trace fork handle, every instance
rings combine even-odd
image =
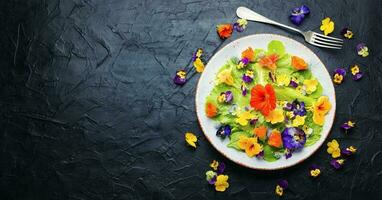
[[[295,28],[282,24],[267,18],[253,11],[248,8],[244,7],[238,7],[236,11],[237,16],[243,19],[259,22],[270,24],[278,26],[303,34],[303,32]]]

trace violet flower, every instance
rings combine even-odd
[[[310,10],[307,6],[303,5],[302,6],[295,8],[292,11],[290,17],[291,22],[296,25],[300,25],[303,21],[308,14],[309,16]]]
[[[186,76],[187,74],[185,70],[177,70],[177,71],[173,79],[173,82],[177,85],[184,85],[186,82],[187,81]]]
[[[286,127],[281,134],[284,148],[291,150],[295,150],[303,148],[303,147],[306,142],[306,135],[302,129],[295,127]]]
[[[220,126],[216,133],[216,135],[222,138],[226,138],[224,137],[229,136],[231,135],[231,130],[232,130],[230,126],[228,125],[223,125],[225,126]]]

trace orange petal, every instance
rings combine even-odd
[[[212,118],[216,116],[217,115],[218,109],[215,105],[211,103],[207,103],[205,109],[205,110],[207,117]]]
[[[275,130],[273,130],[270,135],[268,140],[268,144],[271,146],[273,146],[277,148],[283,147],[282,146],[282,142],[281,133],[279,131]]]
[[[300,70],[306,70],[308,66],[308,64],[301,58],[297,56],[292,56],[291,61],[291,65],[295,68],[293,69]]]

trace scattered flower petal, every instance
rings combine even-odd
[[[310,168],[310,172],[309,174],[310,176],[315,178],[319,176],[321,173],[321,172],[320,168],[316,165],[312,165]]]
[[[222,92],[218,97],[218,102],[221,103],[232,103],[233,99],[233,95],[232,91],[225,91],[227,92]]]
[[[210,118],[212,118],[216,116],[218,112],[218,108],[212,103],[208,102],[207,104],[206,102],[205,113],[206,111],[206,116]]]
[[[276,63],[279,58],[280,57],[276,54],[270,54],[272,55],[265,56],[259,60],[259,64],[264,67],[266,67],[271,70],[276,70],[277,66]]]
[[[346,38],[349,39],[353,38],[354,34],[349,28],[343,28],[341,31],[341,35]]]
[[[225,168],[225,163],[221,162],[219,162],[219,164],[216,171],[217,171],[217,174],[222,174],[224,172]]]
[[[267,135],[267,127],[262,125],[263,126],[260,126],[256,128],[254,128],[253,132],[255,136],[259,138],[261,140],[265,140]]]
[[[238,19],[236,23],[233,24],[234,31],[235,30],[238,32],[243,32],[246,27],[248,23],[249,22],[245,19]]]
[[[354,122],[350,120],[348,120],[348,121],[342,124],[341,127],[342,129],[346,131],[351,129],[352,128],[356,127],[355,126],[355,122]]]
[[[255,115],[253,114],[249,111],[246,111],[239,113],[237,116],[236,122],[240,124],[241,126],[245,126],[248,125],[249,121],[250,120],[255,118]]]
[[[216,181],[217,175],[217,173],[211,170],[210,170],[206,172],[206,180],[207,180],[209,184],[214,185]]]
[[[327,35],[333,32],[334,30],[334,22],[330,20],[332,19],[328,18],[330,17],[326,17],[326,18],[322,20],[322,25],[320,26],[320,30],[324,32],[324,35]]]
[[[277,148],[281,148],[283,144],[283,142],[281,134],[278,130],[274,129],[274,131],[273,129],[270,135],[269,134],[268,143],[269,145]]]
[[[345,161],[344,159],[334,159],[332,160],[331,160],[330,164],[337,170],[341,168],[342,168],[343,165]]]
[[[186,76],[187,74],[185,70],[177,70],[177,71],[173,79],[173,82],[177,85],[183,85],[185,84],[187,80],[186,81]]]
[[[333,82],[337,84],[341,84],[343,81],[346,74],[346,70],[343,68],[337,68],[334,73],[333,80]]]
[[[328,149],[327,147],[327,152],[332,155],[333,158],[337,158],[340,157],[341,153],[340,147],[339,146],[339,142],[338,144],[337,140],[333,139],[332,141],[327,143]]]
[[[352,76],[353,80],[357,81],[358,80],[362,78],[363,74],[363,72],[361,72],[358,65],[355,65],[350,68],[350,69]]]
[[[349,156],[355,154],[357,150],[358,149],[353,146],[350,146],[348,147],[347,148],[342,150],[341,153],[341,155],[345,156]]]
[[[240,60],[239,61],[237,65],[236,64],[237,69],[241,69],[244,68],[248,65],[249,61],[249,59],[245,57]]]
[[[310,11],[310,10],[307,6],[303,5],[302,6],[294,8],[291,13],[290,18],[291,22],[296,25],[300,25],[306,16],[309,15]]]
[[[311,79],[313,80],[304,80],[303,85],[304,83],[306,93],[309,94],[311,94],[316,91],[318,83],[319,82],[315,79]]]
[[[242,92],[242,96],[246,96],[248,88],[247,87],[244,81],[243,81],[240,88]]]
[[[249,69],[250,70],[247,70],[245,74],[243,74],[242,80],[246,83],[250,83],[252,82],[254,77],[254,73],[253,70]]]
[[[210,163],[210,167],[214,170],[216,171],[219,165],[219,162],[215,160],[214,160]]]
[[[228,179],[229,177],[226,175],[218,175],[216,179],[215,186],[215,190],[220,192],[224,192],[229,186]]]
[[[362,56],[363,57],[367,57],[369,54],[369,50],[367,46],[363,43],[359,43],[356,47],[356,48],[358,55]]]
[[[255,60],[255,54],[254,50],[250,47],[247,48],[247,49],[242,52],[241,57],[242,59],[246,58],[249,62],[254,62]]]
[[[218,82],[220,83],[224,83],[230,86],[232,86],[234,84],[234,80],[232,76],[231,69],[227,69],[223,70],[219,73],[217,77],[218,77]]]
[[[233,30],[233,26],[230,24],[221,24],[217,26],[217,32],[220,38],[222,39],[226,39],[230,37],[231,37]]]
[[[292,56],[291,60],[291,64],[293,68],[299,71],[302,70],[306,70],[308,68],[308,64],[305,61],[305,60],[297,56]]]
[[[289,76],[285,74],[281,74],[277,76],[276,81],[278,86],[288,86],[290,83],[290,76]]]
[[[185,134],[185,140],[187,144],[195,148],[196,148],[197,138],[193,133],[189,132],[188,132],[186,133]]]
[[[275,109],[271,111],[270,112],[269,114],[265,116],[266,121],[272,123],[270,124],[275,124],[281,122],[282,122],[284,121],[284,117],[282,109]]]
[[[196,59],[193,63],[193,65],[198,73],[200,73],[204,71],[205,66],[201,59],[202,58],[196,58]]]

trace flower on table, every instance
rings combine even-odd
[[[256,137],[251,137],[241,136],[238,142],[238,145],[240,149],[244,150],[247,155],[247,156],[252,157],[258,155],[262,150],[262,145],[259,144]]]
[[[260,111],[263,115],[267,116],[270,112],[276,108],[276,97],[275,92],[273,88],[270,84],[265,85],[265,87],[259,84],[258,84],[251,89],[251,94],[250,105],[256,110]]]
[[[369,54],[369,50],[367,46],[363,43],[359,43],[356,47],[356,48],[358,55],[362,56],[363,57],[367,57]]]
[[[322,25],[320,26],[320,30],[324,32],[324,35],[327,35],[333,32],[334,30],[334,22],[330,20],[332,19],[328,18],[330,17],[326,17],[326,18],[322,20]]]
[[[236,122],[240,124],[241,126],[245,126],[248,125],[249,121],[255,118],[255,115],[253,114],[249,111],[246,111],[239,113],[237,116]]]
[[[346,148],[341,151],[341,155],[345,156],[349,156],[355,154],[357,150],[358,149],[353,146],[350,146]]]
[[[278,130],[274,129],[275,130],[272,130],[270,134],[268,139],[268,143],[269,145],[277,148],[281,148],[283,144],[283,143],[282,139],[281,134]]]
[[[218,97],[218,99],[217,97],[219,103],[232,103],[233,99],[233,95],[232,91],[224,91],[226,92],[222,92]]]
[[[232,76],[232,72],[231,69],[226,69],[224,70],[223,70],[219,73],[217,77],[218,77],[218,82],[220,83],[224,83],[230,86],[232,86],[234,84],[234,80]]]
[[[342,129],[346,131],[351,129],[355,127],[355,122],[354,122],[350,120],[348,120],[348,121],[342,124],[341,127]]]
[[[184,85],[186,82],[187,81],[186,76],[187,74],[185,70],[177,70],[175,75],[173,79],[173,82],[177,85]]]
[[[218,175],[216,179],[215,186],[215,190],[220,192],[224,192],[229,186],[228,179],[229,177],[226,175]]]
[[[210,167],[214,170],[216,171],[219,165],[219,162],[215,160],[214,160],[210,163]]]
[[[206,172],[206,180],[207,180],[209,184],[214,185],[216,181],[217,177],[217,173],[211,170],[210,170]]]
[[[270,54],[272,55],[265,56],[259,60],[259,64],[264,67],[266,67],[271,70],[275,71],[277,67],[276,63],[279,58],[280,57],[276,54]]]
[[[342,168],[343,165],[345,161],[344,159],[332,159],[330,163],[333,167],[334,168],[337,170],[341,168]]]
[[[216,174],[220,174],[219,175],[223,173],[225,169],[225,163],[221,162],[220,161],[216,171],[218,173]]]
[[[197,138],[193,133],[189,132],[188,132],[186,133],[185,134],[185,140],[188,145],[193,147],[196,148]]]
[[[250,62],[254,62],[255,60],[255,54],[254,50],[250,47],[247,48],[247,49],[243,51],[241,55],[241,59],[247,58],[246,59]]]
[[[337,84],[341,84],[343,81],[346,74],[346,70],[343,68],[338,68],[334,71],[333,82]]]
[[[321,173],[321,172],[320,168],[316,165],[312,165],[310,168],[309,176],[310,174],[310,176],[315,178],[319,176]]]
[[[316,91],[318,83],[319,82],[315,79],[310,79],[312,80],[304,80],[303,85],[304,83],[306,93],[309,94],[311,94]]]
[[[231,37],[233,31],[233,27],[232,24],[221,24],[217,26],[217,32],[220,38],[222,39],[226,39],[230,37]]]
[[[247,83],[251,83],[253,81],[254,75],[254,71],[250,69],[248,70],[247,70],[245,74],[243,74],[242,78],[243,82]]]
[[[350,68],[350,69],[352,76],[353,80],[357,81],[358,80],[362,78],[363,74],[363,72],[361,72],[358,65],[355,65]]]
[[[218,112],[218,109],[213,103],[209,102],[207,104],[206,102],[205,113],[206,111],[206,116],[210,118],[212,118],[216,116]]]
[[[308,14],[309,16],[310,10],[308,6],[302,5],[302,6],[294,8],[291,13],[290,17],[289,17],[292,23],[296,25],[300,25],[303,21]]]
[[[234,31],[235,30],[238,32],[243,32],[246,27],[248,23],[249,22],[245,19],[238,19],[236,23],[233,24]]]
[[[265,116],[266,121],[272,123],[270,124],[275,124],[281,122],[285,121],[284,120],[283,110],[281,109],[275,109],[271,111],[270,112],[269,114]]]
[[[346,38],[349,39],[353,38],[354,34],[349,28],[343,28],[341,31],[341,35]]]
[[[286,190],[288,188],[288,184],[289,185],[287,180],[280,180],[276,186],[275,191],[276,195],[281,196],[283,195],[285,189]]]
[[[308,64],[306,63],[304,59],[297,56],[292,56],[291,60],[291,64],[294,69],[299,71],[302,70],[306,70],[308,68]]]
[[[280,86],[288,86],[290,83],[290,76],[289,76],[285,74],[281,74],[277,76],[276,81],[277,85]]]
[[[338,144],[337,140],[333,139],[332,141],[327,143],[328,149],[327,147],[327,151],[333,158],[337,158],[340,157],[341,153],[340,147],[339,146],[339,142]]]
[[[284,129],[281,135],[284,148],[291,150],[295,150],[303,148],[306,142],[306,135],[302,129],[295,127],[288,127]]]
[[[322,126],[323,125],[325,120],[325,116],[329,111],[331,108],[331,103],[329,102],[329,98],[326,96],[322,96],[314,103],[313,108],[313,122],[318,125]]]
[[[227,137],[225,136],[230,136],[231,134],[231,132],[232,130],[230,125],[222,125],[224,126],[220,126],[216,133],[217,136],[223,138]]]
[[[260,126],[256,128],[254,128],[253,132],[255,136],[259,138],[261,140],[265,140],[267,135],[267,127],[262,125],[263,126]]]
[[[205,66],[202,60],[203,49],[199,48],[198,48],[196,52],[195,51],[192,57],[193,63],[194,68],[195,66],[196,71],[200,73],[204,71]]]

